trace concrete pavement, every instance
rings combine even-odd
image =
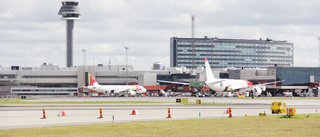
[[[235,105],[182,105],[178,103],[174,103],[177,98],[161,97],[153,98],[149,97],[125,98],[111,98],[42,98],[38,100],[30,100],[33,101],[111,101],[144,101],[165,102],[158,104],[147,103],[143,104],[86,104],[56,105],[52,104],[48,105],[5,105],[0,107],[0,129],[28,128],[35,127],[61,126],[68,125],[98,124],[103,123],[113,123],[113,115],[115,123],[136,121],[167,120],[190,119],[199,119],[199,113],[201,113],[201,118],[209,118],[228,117],[228,114],[223,114],[230,106],[232,109],[232,113],[234,117],[244,117],[246,113],[249,116],[256,116],[260,113],[266,112],[267,115],[272,115],[270,110],[271,102],[276,101],[282,101],[286,102],[287,106],[295,106],[297,109],[297,114],[311,114],[316,113],[316,109],[320,111],[320,99],[254,99],[222,98],[188,98],[189,102],[195,102],[200,99],[204,103],[208,102],[223,103],[238,103]],[[68,115],[65,117],[58,117],[57,115],[63,109]],[[43,117],[42,113],[42,109],[46,109],[46,115],[47,119],[39,119]],[[138,115],[130,115],[133,109],[138,110]],[[98,119],[101,107],[103,114],[103,119]],[[168,107],[171,111],[171,118],[166,118],[168,115]],[[173,102],[171,103],[164,103],[166,102]]]

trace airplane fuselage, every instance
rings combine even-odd
[[[86,82],[88,84],[84,88],[95,91],[100,93],[107,94],[112,94],[110,93],[117,94],[128,94],[133,96],[138,94],[139,95],[145,93],[147,91],[143,86],[139,85],[102,85],[98,84],[98,83],[91,74],[88,74],[88,78]]]
[[[252,85],[252,83],[248,81],[243,80],[229,79],[213,79],[215,80],[206,81],[205,83],[210,89],[215,91],[217,92],[230,91],[234,91],[235,89],[239,89],[248,87],[248,86]]]
[[[88,89],[96,91],[102,93],[108,94],[113,93],[118,94],[122,92],[128,92],[135,91],[139,94],[141,94],[147,91],[146,90],[144,87],[143,87],[139,85],[97,85],[93,86],[89,86],[87,87]]]

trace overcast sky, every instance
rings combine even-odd
[[[165,66],[170,67],[170,37],[191,37],[191,15],[195,15],[196,37],[214,37],[238,39],[249,39],[270,38],[274,40],[286,40],[294,45],[294,66],[319,66],[319,42],[317,38],[320,34],[320,0],[206,0],[79,0],[79,5],[81,12],[81,21],[75,21],[75,65],[84,65],[82,49],[87,49],[87,64],[108,64],[111,58],[111,64],[120,65],[126,64],[126,54],[124,46],[129,47],[129,64],[133,65],[136,70],[150,70],[154,62],[162,62]],[[65,21],[57,14],[61,6],[61,0],[0,0],[0,65],[5,68],[13,65],[37,67],[46,62],[66,66],[66,50]]]

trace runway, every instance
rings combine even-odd
[[[203,104],[210,102],[221,103],[230,103],[230,105],[183,105],[179,103],[175,103],[176,98],[171,98],[167,97],[163,98],[159,97],[155,98],[141,97],[132,98],[43,98],[36,100],[28,100],[31,101],[39,101],[43,102],[48,101],[52,102],[57,101],[128,101],[133,101],[137,100],[142,101],[147,101],[162,102],[164,103],[124,104],[74,104],[60,105],[56,104],[44,105],[5,105],[0,107],[0,129],[28,128],[35,127],[63,126],[68,125],[83,125],[87,124],[116,123],[138,121],[170,120],[191,119],[197,119],[227,117],[230,115],[223,113],[231,106],[233,117],[245,117],[246,113],[249,116],[257,116],[261,113],[266,113],[267,115],[272,115],[270,110],[271,102],[276,101],[282,101],[286,102],[287,106],[294,106],[297,110],[297,114],[313,114],[320,110],[320,99],[276,99],[278,98],[270,99],[252,99],[224,98],[196,98],[192,97],[188,98],[188,102],[196,102],[196,100],[201,100]],[[58,117],[57,115],[63,109],[68,115],[64,117]],[[46,119],[39,119],[43,117],[42,109],[45,109],[46,115]],[[136,115],[131,115],[133,109],[137,110],[138,114]],[[103,118],[99,119],[100,113],[100,107],[102,110],[102,114]],[[171,118],[168,118],[168,107],[170,110]]]

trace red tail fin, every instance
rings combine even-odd
[[[89,75],[89,80],[90,86],[94,86],[95,84],[99,85],[98,84],[97,82],[91,74],[87,74]]]

